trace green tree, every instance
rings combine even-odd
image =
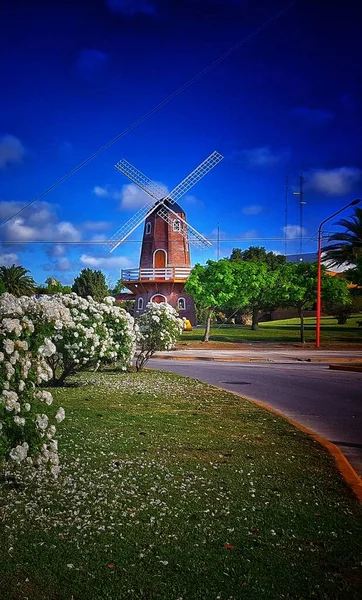
[[[21,266],[17,266],[14,264],[8,267],[4,266],[0,266],[0,275],[5,291],[17,297],[23,296],[29,296],[35,294],[35,282],[32,276],[26,274],[31,272],[30,271]]]
[[[122,279],[118,279],[113,288],[112,290],[111,288],[111,294],[115,296],[115,295],[120,294],[123,290],[125,286],[124,285],[124,281],[123,283]]]
[[[193,268],[185,287],[186,292],[192,295],[198,306],[207,309],[207,314],[205,332],[203,342],[209,342],[211,320],[216,308],[226,305],[235,296],[236,290],[235,268],[229,260],[224,260],[217,261],[208,260],[205,266],[198,264]]]
[[[345,274],[348,280],[352,283],[359,286],[362,286],[362,257],[356,259],[354,268],[346,270]]]
[[[248,249],[242,250],[238,248],[234,248],[230,256],[230,261],[235,262],[239,262],[244,261],[262,263],[268,265],[269,269],[274,270],[278,269],[280,265],[284,264],[286,261],[286,257],[283,255],[279,255],[271,251],[269,252],[266,251],[265,247],[251,246]]]
[[[342,219],[336,224],[346,229],[344,231],[335,233],[329,236],[329,241],[333,243],[323,248],[324,256],[323,260],[333,266],[339,266],[345,264],[355,265],[357,260],[362,259],[362,209],[356,206],[355,213],[352,217]]]
[[[6,291],[5,288],[4,284],[1,278],[0,279],[0,294],[4,293]]]
[[[317,276],[317,263],[286,263],[283,267],[283,278],[286,288],[286,298],[284,302],[285,306],[296,308],[300,319],[300,342],[304,343],[305,339],[304,334],[304,311],[313,308],[316,300]],[[332,277],[327,274],[325,267],[322,267],[322,301],[325,305],[329,304],[348,305],[350,301],[350,297],[346,281],[340,278]]]
[[[89,296],[100,303],[108,294],[108,289],[104,274],[99,270],[94,270],[87,268],[81,271],[79,275],[75,279],[71,290],[78,295],[85,298]]]
[[[48,277],[45,281],[44,285],[37,286],[36,291],[39,294],[54,294],[59,293],[64,294],[68,294],[72,292],[71,286],[63,286],[59,281],[52,277]]]
[[[267,263],[250,261],[235,262],[237,286],[238,293],[233,300],[238,308],[246,306],[252,317],[251,329],[256,330],[262,312],[274,310],[285,302],[288,297],[287,285],[284,279],[284,273],[280,266],[272,270]]]

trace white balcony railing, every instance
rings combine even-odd
[[[166,281],[179,280],[185,280],[189,277],[192,267],[177,267],[155,268],[129,269],[121,269],[121,279],[126,282],[139,281],[147,281],[162,280]]]

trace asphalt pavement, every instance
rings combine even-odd
[[[258,349],[254,351],[209,351],[184,350],[160,354],[149,362],[150,368],[173,371],[237,393],[247,398],[260,401],[292,418],[339,446],[344,454],[358,474],[362,477],[362,372],[336,371],[329,369],[329,361],[362,361],[362,352],[346,352],[334,351],[322,352],[307,350],[287,350],[273,349],[262,351]],[[165,360],[166,356],[175,360]]]

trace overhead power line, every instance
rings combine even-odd
[[[97,240],[71,241],[39,240],[30,240],[26,241],[22,240],[0,240],[0,244],[14,244],[18,245],[33,244],[44,244],[67,245],[72,245],[76,246],[85,245],[104,245],[107,239],[101,241]],[[284,235],[283,237],[265,237],[231,238],[209,238],[205,237],[210,243],[241,243],[246,244],[251,241],[285,241]],[[132,240],[128,239],[122,244],[135,243],[139,244],[143,241],[142,239]],[[311,237],[303,237],[304,241],[311,241],[315,242],[315,238]],[[299,238],[295,238],[287,240],[291,243],[295,242]],[[158,240],[164,242],[168,240]]]
[[[141,117],[115,137],[70,171],[38,195],[9,217],[5,219],[0,223],[0,227],[2,226],[17,216],[34,203],[45,196],[58,186],[84,167],[103,152],[134,129],[152,115],[205,75],[229,56],[238,49],[243,46],[296,5],[301,0],[293,0],[290,3],[271,17],[250,34],[241,40],[224,53],[218,58],[171,94],[147,112]]]

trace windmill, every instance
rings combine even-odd
[[[109,239],[106,245],[111,253],[132,234],[141,224],[145,221],[139,269],[125,269],[121,271],[121,278],[125,285],[134,293],[136,298],[135,315],[141,314],[149,301],[159,302],[166,301],[176,308],[182,317],[188,318],[193,324],[195,320],[195,312],[192,298],[185,293],[184,286],[191,270],[189,243],[199,247],[211,246],[210,242],[186,221],[186,214],[177,202],[203,177],[217,165],[224,157],[215,151],[207,158],[170,192],[166,194],[160,185],[150,179],[123,158],[114,167],[145,192],[151,200],[146,204]]]

